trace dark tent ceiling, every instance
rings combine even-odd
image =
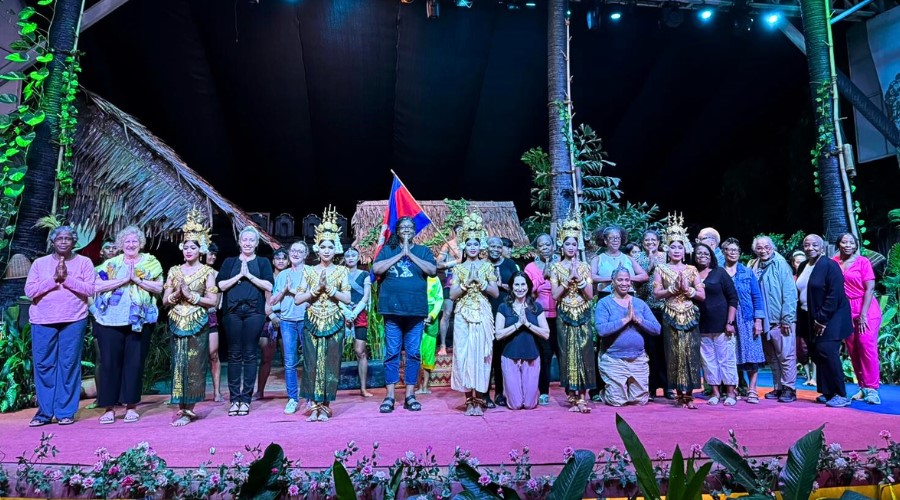
[[[511,11],[490,0],[475,0],[472,9],[456,8],[444,0],[439,20],[426,20],[424,0],[406,4],[393,0],[261,0],[256,5],[243,0],[131,0],[82,36],[84,84],[143,121],[224,194],[248,210],[305,215],[333,202],[348,217],[358,200],[385,198],[392,168],[419,199],[456,198],[514,200],[522,217],[528,214],[529,172],[519,159],[524,150],[547,143],[546,6]],[[578,4],[573,4],[572,68],[576,123],[586,122],[599,131],[616,166],[606,173],[622,177],[628,199],[661,203],[664,210],[682,210],[698,223],[729,224],[721,214],[761,186],[771,193],[812,192],[805,137],[797,122],[808,108],[805,58],[778,32],[759,29],[738,37],[724,15],[709,26],[696,26],[689,18],[679,29],[659,28],[655,9],[640,9],[635,19],[588,32]],[[772,170],[784,178],[775,189],[760,169]],[[785,224],[783,204],[775,210],[777,230]],[[787,164],[799,164],[799,174],[790,174]]]

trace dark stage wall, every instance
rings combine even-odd
[[[528,148],[547,144],[546,61],[546,5],[511,12],[491,0],[476,0],[472,9],[460,9],[443,0],[440,20],[426,20],[424,0],[405,5],[393,0],[262,0],[256,5],[243,0],[132,0],[83,35],[83,83],[143,121],[227,196],[250,211],[290,212],[299,217],[333,203],[349,217],[357,201],[387,197],[392,167],[419,199],[456,198],[514,200],[522,217],[527,216],[530,175],[519,158]],[[745,239],[762,229],[788,232],[817,223],[819,210],[807,157],[812,133],[798,124],[808,107],[805,59],[779,33],[757,30],[737,38],[724,15],[710,26],[697,27],[690,18],[679,29],[659,28],[655,9],[641,9],[632,21],[588,32],[579,3],[573,4],[572,72],[577,124],[585,121],[599,131],[616,166],[607,173],[622,177],[628,199],[661,203],[663,210],[683,210],[691,223],[716,225]],[[749,208],[759,189],[775,197],[793,195],[791,206],[802,207],[785,216],[785,206]]]

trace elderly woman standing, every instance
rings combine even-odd
[[[98,405],[107,409],[100,419],[101,424],[111,424],[115,422],[114,407],[118,401],[126,405],[125,423],[137,422],[140,417],[135,408],[140,399],[144,366],[158,314],[156,298],[163,290],[162,275],[163,271],[159,261],[152,255],[140,252],[146,241],[143,231],[136,226],[128,226],[119,232],[116,239],[117,244],[124,252],[101,265],[100,278],[95,284],[96,297],[91,308],[96,321],[94,336],[98,339],[101,355],[101,371]]]
[[[666,398],[674,399],[674,391],[669,390],[664,343],[661,335],[651,336],[645,335],[645,350],[649,358],[649,399],[654,400],[658,388],[662,389]],[[647,229],[642,236],[642,252],[635,258],[636,262],[652,276],[658,264],[665,264],[667,255],[659,249],[660,243],[660,237],[657,231]],[[650,308],[658,322],[662,324],[662,310],[665,302],[655,298],[653,292],[653,280],[651,279],[636,288],[636,296],[644,301]]]
[[[669,385],[677,391],[676,404],[688,409],[696,409],[693,400],[692,391],[700,387],[700,370],[699,311],[694,301],[704,301],[705,295],[704,286],[695,267],[685,264],[686,244],[689,241],[681,217],[670,216],[664,240],[667,246],[668,263],[657,265],[654,275],[654,297],[665,301],[663,312],[663,334],[666,347]]]
[[[304,268],[303,281],[295,298],[295,305],[310,303],[306,311],[304,331],[303,376],[299,395],[313,403],[307,421],[326,422],[333,415],[329,403],[335,399],[340,375],[340,367],[345,319],[339,304],[349,304],[351,299],[348,268],[334,264],[334,257],[343,251],[340,239],[340,229],[337,223],[337,213],[332,210],[326,210],[319,225],[315,228],[315,244],[313,248],[319,255],[319,264]]]
[[[737,400],[735,390],[737,383],[736,346],[736,325],[735,318],[738,305],[738,298],[732,279],[718,264],[713,249],[704,243],[698,243],[694,250],[694,261],[700,277],[704,285],[705,299],[699,304],[700,316],[699,332],[701,336],[700,343],[700,351],[705,381],[712,386],[712,394],[707,403],[713,406],[718,404],[721,398],[719,386],[724,384],[727,392],[723,404],[727,406],[734,406]]]
[[[88,299],[94,292],[95,273],[90,259],[72,253],[78,237],[76,232],[71,226],[60,226],[50,232],[49,241],[53,248],[52,254],[36,259],[29,270],[25,286],[25,293],[32,302],[29,311],[32,335],[32,350],[34,361],[34,376],[38,410],[29,425],[35,427],[49,424],[55,416],[60,425],[72,424],[77,411],[81,387],[81,356],[84,333],[87,325]]]
[[[765,316],[765,306],[759,285],[752,271],[739,262],[740,252],[740,246],[738,240],[734,238],[728,238],[722,243],[721,248],[725,259],[724,270],[731,276],[738,298],[738,304],[735,317],[736,339],[736,361],[738,371],[747,371],[749,378],[749,384],[746,402],[752,404],[758,404],[759,398],[757,391],[758,370],[765,366],[765,358],[761,336],[763,332],[763,320]]]
[[[472,212],[464,218],[459,237],[464,244],[464,261],[456,267],[450,292],[451,299],[455,301],[454,316],[454,341],[451,389],[466,393],[466,416],[482,416],[486,402],[479,397],[488,392],[495,326],[488,297],[497,297],[499,293],[493,265],[479,256],[488,246],[481,216]]]
[[[227,258],[224,262],[217,277],[219,289],[224,292],[223,313],[222,321],[228,340],[228,379],[231,405],[228,412],[229,416],[246,416],[250,410],[251,395],[257,375],[257,350],[260,337],[266,317],[265,312],[266,302],[270,296],[274,279],[272,267],[268,260],[256,257],[256,249],[259,243],[259,232],[251,226],[246,226],[239,235],[240,256]]]
[[[202,223],[202,214],[192,208],[187,217],[187,223],[182,227],[183,239],[180,245],[185,263],[171,268],[164,286],[163,303],[169,307],[169,329],[174,338],[172,360],[173,377],[171,404],[179,404],[179,409],[171,425],[177,427],[185,426],[197,418],[193,410],[195,404],[205,398],[206,374],[209,359],[208,332],[210,327],[208,309],[218,304],[218,290],[215,284],[215,273],[212,268],[200,263],[200,255],[208,250],[209,238],[208,230]]]
[[[526,265],[524,271],[533,283],[533,295],[537,303],[542,307],[547,320],[550,332],[549,339],[537,339],[540,354],[539,397],[538,405],[547,406],[550,401],[549,393],[551,364],[554,353],[559,360],[559,348],[556,325],[556,303],[552,295],[552,287],[550,280],[552,266],[561,260],[559,255],[555,253],[555,247],[552,237],[548,234],[541,234],[535,240],[534,245],[537,255],[534,260]]]
[[[298,241],[290,245],[288,253],[290,261],[290,268],[283,271],[275,278],[272,295],[269,301],[270,305],[280,304],[281,333],[284,359],[285,377],[285,384],[288,400],[283,412],[290,415],[295,413],[300,402],[299,393],[297,367],[307,304],[299,305],[295,304],[295,298],[302,283],[304,272],[306,268],[305,261],[309,251],[306,242]]]
[[[627,237],[623,228],[613,225],[605,228],[595,234],[595,243],[600,247],[605,247],[605,251],[594,257],[590,262],[591,278],[597,285],[597,290],[606,296],[612,292],[612,282],[610,277],[615,269],[622,268],[628,271],[632,282],[640,284],[648,281],[649,277],[642,267],[629,255],[620,250]]]
[[[844,278],[844,288],[850,304],[853,332],[845,342],[860,388],[859,392],[850,399],[863,400],[870,404],[882,404],[878,391],[880,386],[880,369],[878,347],[878,339],[882,318],[882,314],[878,301],[874,299],[875,275],[871,262],[866,257],[859,255],[857,241],[853,234],[846,233],[837,238],[838,255],[832,258],[841,266]]]
[[[590,302],[593,296],[593,288],[590,273],[590,267],[579,259],[579,242],[582,237],[581,216],[575,215],[561,223],[558,239],[558,243],[562,248],[562,260],[551,267],[551,276],[552,294],[557,303],[557,327],[560,352],[560,383],[567,393],[571,412],[589,413],[591,409],[586,400],[588,391],[597,388],[593,334],[590,323],[592,318]]]

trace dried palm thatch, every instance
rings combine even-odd
[[[76,223],[92,225],[98,232],[113,235],[126,226],[134,224],[144,229],[149,240],[177,240],[189,210],[196,205],[211,222],[213,205],[230,217],[235,232],[249,225],[259,230],[263,242],[276,249],[280,246],[276,240],[253,222],[248,214],[226,199],[198,174],[187,166],[179,156],[133,117],[93,93],[86,92],[86,105],[79,117],[80,126],[74,151],[76,195],[70,206],[69,220]]]
[[[529,244],[527,235],[520,225],[515,206],[512,202],[491,202],[468,201],[469,210],[476,210],[482,214],[487,235],[509,238],[515,246],[523,246]],[[351,223],[357,243],[367,235],[373,227],[381,227],[388,200],[359,202],[352,218]],[[418,241],[437,240],[436,244],[432,245],[432,251],[437,254],[443,242],[440,238],[435,238],[437,229],[442,227],[445,219],[450,213],[450,209],[443,200],[436,201],[418,201],[421,207],[431,220],[432,224],[425,228],[418,236]],[[374,257],[375,245],[359,247],[361,257],[369,261]]]

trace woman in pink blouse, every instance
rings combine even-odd
[[[878,301],[874,299],[875,275],[870,260],[858,254],[858,244],[856,239],[851,233],[845,233],[837,239],[836,245],[839,249],[839,253],[833,259],[840,264],[844,275],[845,291],[850,303],[854,333],[845,342],[858,382],[860,390],[852,399],[863,400],[870,404],[882,404],[878,391],[880,384],[880,372],[877,341],[882,320],[882,314]]]
[[[60,425],[72,424],[78,408],[81,385],[81,355],[88,314],[88,299],[93,295],[95,276],[93,264],[87,257],[74,254],[73,249],[77,240],[77,234],[71,226],[61,226],[51,231],[49,238],[54,250],[52,254],[36,259],[29,271],[25,286],[25,292],[32,302],[29,312],[31,326],[35,384],[38,409],[29,426],[36,427],[51,423],[54,416]]]
[[[538,339],[538,346],[540,354],[539,395],[539,404],[543,406],[549,405],[550,366],[554,353],[559,359],[559,350],[556,327],[556,304],[552,296],[552,287],[550,281],[550,268],[561,259],[555,252],[555,246],[550,234],[541,234],[535,241],[534,246],[538,253],[533,262],[527,264],[524,270],[533,284],[533,291],[535,302],[539,304],[544,312],[550,329],[549,339]]]

